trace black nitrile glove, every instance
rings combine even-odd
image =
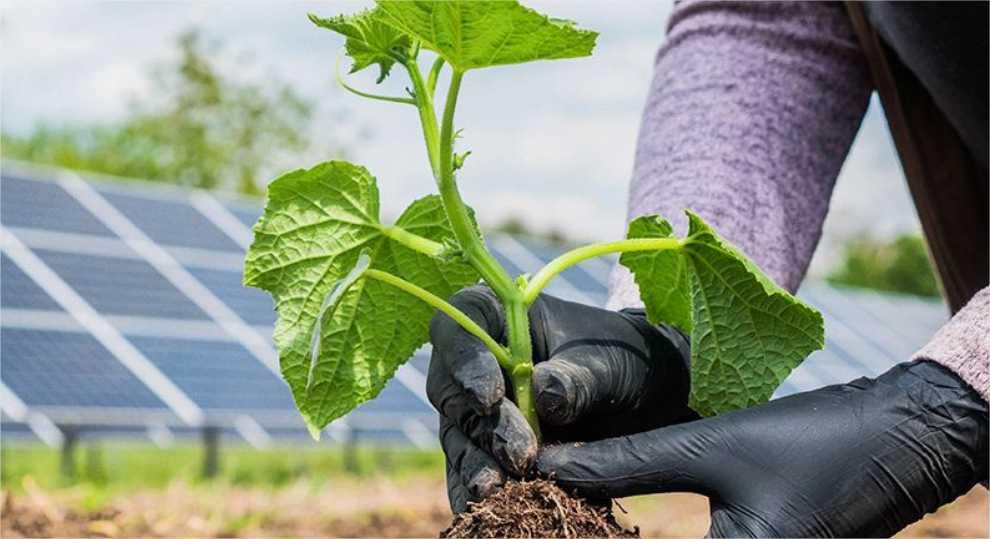
[[[597,440],[651,429],[696,417],[686,406],[689,389],[689,344],[682,334],[669,327],[649,325],[641,311],[614,312],[578,304],[543,295],[529,309],[534,360],[533,391],[544,440]],[[427,395],[441,414],[440,437],[447,461],[448,494],[454,512],[466,511],[468,502],[483,498],[510,475],[519,477],[529,470],[538,454],[536,437],[515,405],[505,396],[509,386],[497,362],[484,345],[445,315],[437,314],[431,324],[432,356],[427,383]],[[461,291],[450,300],[498,341],[505,343],[505,320],[501,304],[489,288],[478,286]]]
[[[709,496],[711,509],[711,536],[806,537],[862,537],[889,536],[964,493],[988,475],[988,403],[953,373],[930,361],[900,364],[878,378],[858,380],[776,400],[752,408],[653,431],[576,446],[571,443],[544,449],[538,458],[537,469],[585,495],[616,497],[658,492],[689,491]]]

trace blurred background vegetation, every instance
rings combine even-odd
[[[231,190],[250,195],[259,195],[263,190],[262,174],[274,160],[287,155],[303,153],[309,146],[307,132],[313,104],[299,95],[289,84],[268,76],[261,80],[240,80],[219,68],[223,44],[206,38],[198,30],[187,30],[176,39],[178,62],[154,64],[149,74],[153,90],[149,98],[133,101],[128,116],[118,122],[101,125],[71,126],[40,125],[24,137],[3,133],[1,155],[31,162],[111,175],[172,183],[198,188]],[[238,72],[248,72],[250,66],[242,65]],[[251,60],[242,58],[242,64]]]
[[[882,241],[867,237],[853,240],[846,244],[840,263],[827,277],[828,282],[835,285],[874,289],[882,291],[909,294],[925,297],[935,298],[940,296],[939,286],[928,255],[926,243],[920,235],[901,235],[890,241]]]

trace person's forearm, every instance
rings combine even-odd
[[[683,232],[685,207],[698,213],[762,267],[779,284],[792,291],[800,284],[820,236],[833,185],[868,105],[871,87],[866,66],[842,4],[817,3],[683,2],[674,9],[666,42],[657,55],[655,74],[643,117],[629,197],[629,218],[659,212]],[[627,270],[619,265],[612,275],[610,308],[634,307],[639,305],[639,293]]]
[[[990,288],[984,288],[973,297],[949,322],[944,325],[928,344],[915,354],[914,359],[926,359],[937,362],[953,371],[980,394],[986,400],[990,400]]]

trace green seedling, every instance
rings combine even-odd
[[[808,354],[824,345],[822,315],[779,287],[697,215],[688,210],[689,230],[684,238],[675,237],[670,224],[659,216],[640,217],[631,223],[626,239],[584,246],[562,254],[531,276],[511,276],[487,249],[470,208],[461,200],[455,175],[469,169],[468,152],[455,153],[455,112],[463,79],[471,70],[533,61],[582,57],[592,53],[597,34],[567,21],[546,17],[513,1],[471,1],[421,2],[388,0],[355,15],[310,19],[318,26],[343,35],[352,73],[377,64],[380,83],[397,67],[408,75],[409,91],[403,96],[382,96],[354,89],[338,77],[344,87],[357,95],[417,109],[429,162],[439,193],[414,201],[392,225],[380,222],[377,181],[366,168],[344,161],[330,161],[284,174],[269,184],[265,212],[253,228],[255,239],[246,257],[244,283],[271,292],[278,315],[274,336],[282,373],[314,438],[327,425],[378,394],[400,366],[428,341],[428,323],[436,311],[446,314],[486,345],[509,376],[518,406],[536,432],[540,433],[531,390],[532,356],[527,309],[555,276],[588,258],[617,253],[636,278],[650,321],[672,323],[691,336],[691,406],[708,416],[761,403]],[[507,322],[506,340],[499,342],[446,300],[458,290],[480,281],[491,287],[504,306]],[[449,80],[439,121],[436,88],[442,76]]]

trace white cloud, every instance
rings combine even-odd
[[[126,110],[128,96],[148,92],[144,78],[149,63],[169,56],[177,33],[193,24],[225,42],[231,57],[250,50],[265,73],[274,72],[320,103],[312,135],[322,146],[344,140],[350,158],[368,166],[380,179],[385,214],[395,215],[411,200],[433,190],[415,111],[398,105],[363,100],[334,88],[332,72],[342,40],[312,26],[304,17],[308,10],[327,15],[354,11],[369,3],[364,1],[312,3],[206,2],[74,3],[7,0],[3,5],[2,42],[3,95],[2,128],[23,132],[39,121],[82,122],[113,120]],[[469,73],[464,84],[456,123],[465,129],[463,147],[474,150],[461,176],[463,194],[487,224],[518,216],[535,229],[560,229],[577,238],[604,239],[620,236],[640,114],[652,73],[652,65],[671,7],[670,2],[619,2],[535,0],[532,6],[601,31],[596,53],[591,58],[503,67]],[[918,227],[880,112],[871,111],[838,183],[816,269],[827,266],[844,237],[866,230],[883,236]],[[406,83],[396,76],[375,90],[400,95]],[[368,89],[375,85],[372,70],[351,77],[354,84]],[[329,157],[322,150],[307,158],[313,162]],[[340,107],[348,107],[348,119],[340,121]]]

